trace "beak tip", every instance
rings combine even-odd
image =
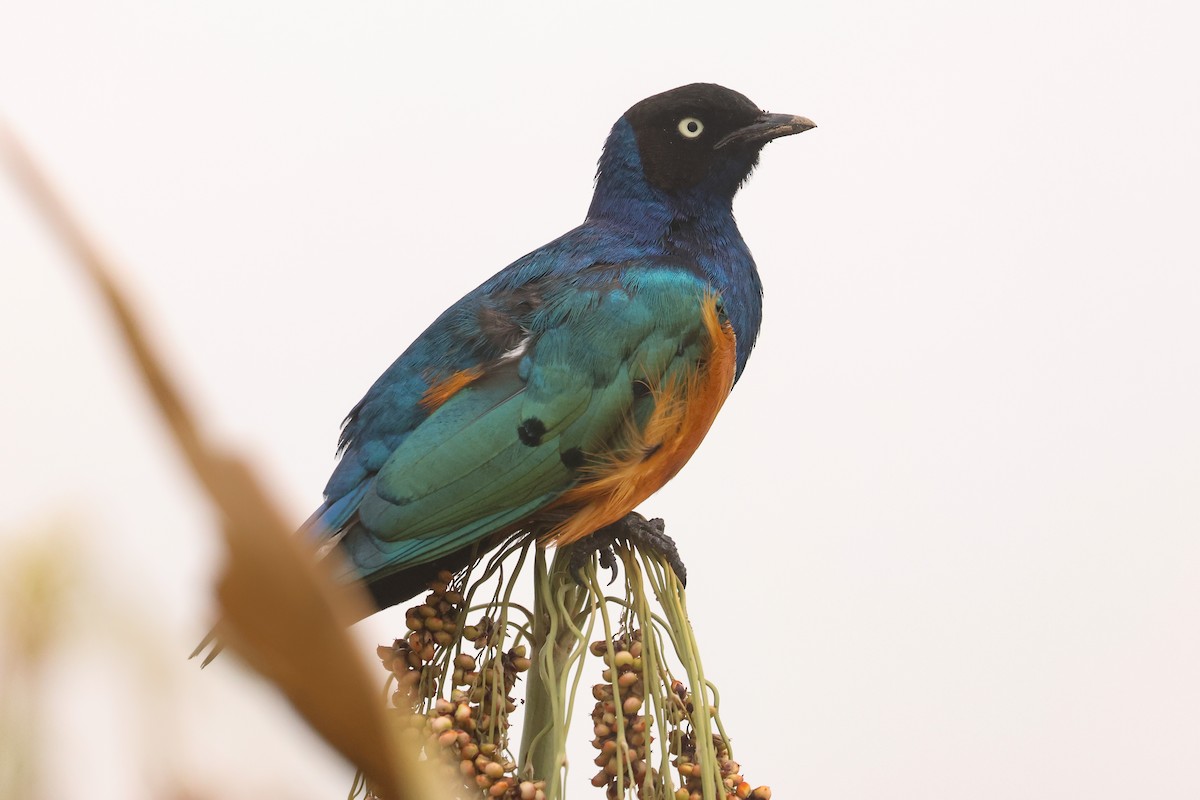
[[[785,114],[773,114],[764,112],[755,123],[733,131],[718,141],[712,148],[717,150],[736,142],[760,147],[777,138],[797,134],[817,127],[813,121],[805,117]]]

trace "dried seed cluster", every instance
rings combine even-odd
[[[546,800],[546,781],[520,777],[508,746],[509,717],[518,707],[513,695],[518,677],[533,666],[524,645],[504,649],[507,622],[484,615],[475,624],[466,625],[462,581],[444,570],[432,583],[425,601],[406,610],[408,633],[391,645],[377,648],[384,666],[395,675],[398,686],[392,698],[395,707],[411,709],[400,735],[423,747],[431,765],[441,765],[447,786],[460,785],[457,796],[466,800]],[[672,796],[676,800],[702,800],[704,774],[719,775],[718,796],[726,800],[771,800],[770,787],[751,788],[721,735],[713,735],[711,745],[697,746],[696,713],[716,717],[716,707],[697,706],[689,689],[664,670],[645,676],[643,632],[626,628],[611,640],[592,642],[590,652],[604,661],[603,680],[592,687],[596,703],[592,715],[597,771],[591,782],[613,800],[635,788],[638,799],[659,798],[669,780],[653,768],[647,754],[655,739],[650,735],[654,714],[644,714],[648,697],[664,716],[663,743],[681,784]],[[468,642],[475,646],[475,654],[451,652]]]
[[[510,725],[508,716],[516,710],[516,702],[512,695],[519,674],[528,670],[531,665],[525,645],[518,645],[503,653],[485,651],[478,658],[461,652],[454,661],[452,700],[460,705],[469,704],[475,729],[488,741],[503,740]]]
[[[638,796],[642,798],[648,773],[654,773],[647,765],[646,755],[648,746],[652,739],[648,730],[652,720],[640,713],[645,701],[642,655],[643,647],[641,630],[635,630],[627,636],[621,635],[613,638],[611,659],[609,655],[609,642],[602,640],[590,644],[590,653],[604,659],[606,666],[602,675],[604,682],[592,686],[596,703],[592,713],[595,737],[592,743],[600,752],[593,762],[602,769],[591,780],[593,786],[606,788],[606,796],[612,800],[618,797],[618,775],[622,775],[624,784],[638,787]],[[618,724],[617,708],[621,711]]]
[[[516,763],[508,756],[507,741],[510,714],[517,709],[512,694],[519,675],[532,667],[524,645],[498,652],[497,625],[487,616],[461,629],[461,637],[477,646],[476,656],[460,652],[452,661],[452,673],[443,655],[459,636],[458,622],[464,600],[462,593],[449,587],[455,576],[443,571],[432,584],[426,601],[406,611],[409,635],[377,650],[384,665],[397,677],[398,689],[393,695],[393,704],[425,713],[410,716],[415,730],[424,736],[427,754],[437,752],[445,757],[447,785],[460,783],[469,796],[502,800],[545,800],[545,781],[518,780]],[[448,671],[451,698],[439,697]]]
[[[675,800],[703,800],[702,770],[704,766],[697,755],[696,741],[691,722],[695,709],[692,694],[682,682],[673,679],[666,706],[670,729],[669,738],[672,754],[676,755],[672,762],[679,774],[681,785],[675,794]],[[771,789],[765,785],[753,789],[742,777],[740,765],[731,758],[727,742],[720,735],[713,735],[712,740],[726,800],[771,800]]]
[[[441,669],[434,663],[442,652],[457,640],[459,615],[464,598],[460,591],[448,587],[455,577],[450,571],[442,571],[430,585],[430,592],[423,603],[406,610],[407,636],[396,640],[391,647],[381,646],[376,650],[385,667],[397,677],[397,690],[391,699],[397,707],[408,706],[416,709],[425,701],[433,698],[438,694]]]
[[[545,781],[520,780],[516,777],[517,765],[506,754],[505,747],[495,742],[483,741],[481,726],[476,723],[479,707],[469,702],[469,691],[455,690],[451,700],[439,699],[428,715],[429,730],[448,762],[457,764],[455,771],[464,789],[478,791],[478,796],[508,800],[545,800]],[[458,658],[471,658],[464,654]]]

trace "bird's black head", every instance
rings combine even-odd
[[[810,129],[816,126],[806,118],[764,112],[742,94],[715,84],[695,83],[652,96],[632,106],[624,116],[633,131],[646,180],[655,187],[672,193],[693,188],[711,176],[731,185],[727,187],[732,193],[755,165],[759,151],[770,140]]]

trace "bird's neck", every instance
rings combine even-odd
[[[598,166],[594,196],[588,212],[588,221],[600,221],[617,226],[646,244],[653,244],[666,238],[673,226],[682,223],[707,229],[731,228],[736,231],[731,209],[733,192],[715,192],[703,185],[690,191],[669,193],[649,184],[645,177],[632,129],[623,119],[612,130]]]
[[[699,268],[721,296],[737,337],[738,376],[745,365],[761,324],[762,286],[754,261],[739,231],[732,213],[732,198],[738,181],[730,188],[717,190],[701,185],[690,191],[668,193],[646,182],[631,127],[622,121],[612,130],[599,165],[594,196],[588,212],[588,222],[619,231],[621,238],[634,243],[648,254],[682,257]]]

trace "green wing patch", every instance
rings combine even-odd
[[[365,530],[345,543],[361,573],[377,575],[431,560],[529,518],[579,481],[585,462],[619,444],[628,428],[645,419],[650,398],[644,388],[663,380],[669,372],[690,367],[700,349],[693,346],[705,332],[700,311],[709,287],[688,272],[650,269],[627,273],[620,284],[589,290],[567,287],[544,302],[523,353],[483,367],[484,375],[450,396],[401,443],[384,464],[359,507],[359,521]]]

